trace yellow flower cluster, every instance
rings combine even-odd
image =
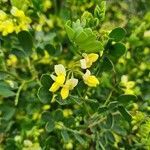
[[[23,30],[28,30],[29,27],[31,22],[31,19],[25,15],[23,11],[18,9],[17,8],[13,6],[10,12],[12,13],[10,14],[6,14],[4,11],[0,10],[0,32],[1,32],[3,36],[5,36],[11,33],[15,32],[17,33]]]
[[[62,99],[66,99],[69,95],[69,91],[72,90],[73,90],[73,88],[77,85],[78,81],[77,79],[73,78],[73,77],[67,80],[66,79],[66,75],[66,71],[63,65],[59,64],[60,65],[55,65],[55,72],[57,76],[53,75],[51,75],[52,79],[55,81],[52,85],[49,90],[52,92],[56,92],[60,87],[62,87],[61,91],[61,95]],[[66,80],[66,82],[64,81]]]
[[[90,53],[92,54],[85,54],[84,52],[83,57],[85,58],[80,60],[81,68],[84,69],[90,68],[94,62],[96,62],[99,56],[97,55],[99,54]],[[83,76],[84,83],[91,87],[96,87],[99,83],[98,79],[93,75],[90,74],[92,73],[88,70],[86,70],[86,72]]]
[[[7,58],[7,62],[6,60],[8,66],[14,66],[14,68],[17,64],[18,60],[16,56],[12,54],[10,54],[8,60]]]
[[[51,86],[49,90],[49,91],[54,93],[55,92],[59,90],[61,87],[61,92],[60,92],[62,99],[66,99],[69,95],[69,91],[73,90],[74,88],[78,83],[78,79],[76,79],[73,77],[72,76],[69,80],[68,77],[66,80],[66,72],[65,67],[61,64],[57,65],[55,65],[54,70],[56,75],[52,74],[51,77],[54,81],[54,82]],[[93,53],[89,54],[83,54],[84,59],[81,59],[80,61],[82,70],[83,69],[85,69],[91,67],[94,62],[98,59],[98,55]],[[91,87],[95,87],[99,84],[99,80],[93,75],[90,74],[92,73],[88,70],[86,70],[86,73],[82,75],[82,76],[84,83]]]
[[[121,77],[121,80],[120,85],[124,87],[123,89],[126,95],[127,94],[134,94],[134,92],[135,82],[133,81],[128,81],[128,76],[124,75]]]
[[[80,60],[81,66],[82,69],[86,69],[91,67],[94,62],[96,62],[97,58],[98,60],[98,55],[93,53],[89,54],[84,53],[83,56],[85,58]]]
[[[84,83],[91,87],[95,87],[99,84],[99,80],[93,75],[90,74],[92,73],[88,70],[86,70],[86,72],[83,76]]]

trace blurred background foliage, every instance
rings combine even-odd
[[[5,0],[0,0],[0,92],[0,149],[13,150],[56,150],[67,149],[84,150],[88,149],[93,150],[134,149],[138,150],[142,149],[149,150],[150,146],[150,70],[150,0],[107,0],[106,2],[101,0]],[[103,54],[102,51],[100,61],[96,63],[99,69],[98,76],[100,80],[100,85],[94,89],[89,89],[83,88],[82,82],[79,88],[74,91],[72,98],[64,103],[54,98],[51,101],[49,93],[44,93],[40,99],[41,95],[37,95],[41,83],[47,83],[47,75],[53,72],[53,66],[60,63],[71,69],[73,61],[78,58],[77,47],[78,43],[73,44],[66,33],[65,25],[67,21],[75,22],[79,18],[81,22],[80,26],[87,28],[91,28],[98,40],[102,42],[103,48]],[[24,18],[15,16],[11,11],[13,6],[19,10],[24,12]],[[89,98],[84,100],[76,96],[80,93],[86,93]],[[8,30],[1,26],[4,21],[6,26],[11,24],[12,30]],[[2,20],[3,12],[7,13],[7,18]],[[126,37],[120,34],[124,32],[123,27],[126,31]],[[4,29],[8,32],[3,33]],[[117,27],[116,31],[112,30]],[[25,16],[27,21],[25,22]]]

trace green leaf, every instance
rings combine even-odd
[[[12,107],[4,105],[1,105],[0,108],[2,114],[2,118],[7,121],[11,119],[14,115],[16,111],[16,109]]]
[[[55,98],[57,102],[61,105],[68,105],[74,102],[70,96],[66,99],[64,100],[62,99],[60,94],[58,94]]]
[[[122,43],[117,43],[113,45],[111,51],[110,49],[110,54],[115,57],[118,58],[120,57],[125,53],[126,49],[125,45]]]
[[[13,91],[12,92],[10,88],[2,85],[0,85],[0,96],[7,97],[15,96],[16,95]]]
[[[18,50],[20,49],[13,48],[11,52],[11,53],[15,55],[19,58],[24,58],[25,56],[25,54],[23,50]]]
[[[118,105],[118,101],[113,101],[108,104],[108,109],[111,110],[117,107]]]
[[[115,124],[113,128],[113,131],[118,134],[122,136],[122,137],[127,136],[127,132],[125,128],[122,128],[122,126]]]
[[[131,122],[132,121],[132,117],[130,113],[121,105],[117,107],[119,108],[118,109],[121,114],[126,120],[126,121]]]
[[[85,28],[84,31],[88,36],[88,37],[86,41],[86,42],[90,42],[91,41],[96,40],[97,37],[96,36],[93,32],[91,28]]]
[[[69,127],[74,125],[75,123],[75,119],[72,115],[71,117],[65,118],[64,118],[63,122],[66,127]]]
[[[65,24],[65,28],[68,36],[70,40],[74,40],[73,39],[75,36],[75,32],[68,24],[71,22],[69,21]]]
[[[115,138],[112,132],[108,130],[105,132],[105,136],[107,140],[107,141],[111,142],[113,144],[115,142]]]
[[[96,40],[94,41],[87,42],[80,44],[79,45],[80,49],[83,50],[87,52],[98,52],[103,50],[103,47],[101,42]]]
[[[102,113],[107,111],[109,109],[106,107],[101,107],[98,109],[98,113]]]
[[[40,81],[41,81],[42,86],[46,88],[47,89],[49,89],[53,82],[53,81],[50,76],[51,75],[45,74],[44,73],[41,77]]]
[[[42,114],[42,118],[41,116],[42,120],[42,121],[47,122],[53,120],[52,113],[48,111],[44,111]]]
[[[113,63],[108,57],[104,57],[103,59],[102,66],[102,70],[105,71],[110,71],[115,68],[114,67]]]
[[[117,101],[123,104],[127,104],[132,101],[133,102],[135,102],[137,98],[135,95],[125,94],[121,95],[117,98]]]
[[[88,35],[83,31],[82,31],[76,36],[75,41],[76,43],[80,43],[85,41],[88,37]]]
[[[42,7],[42,3],[43,5],[42,0],[32,0],[32,3],[34,7],[36,10],[37,11],[41,11],[43,6]]]
[[[107,117],[106,124],[106,128],[109,129],[113,127],[114,120],[112,114],[110,112]]]
[[[45,127],[47,132],[52,132],[54,129],[55,125],[53,120],[49,120],[51,121],[48,121]]]
[[[25,11],[28,7],[29,1],[27,0],[10,0],[12,6],[18,7],[17,8]]]
[[[61,133],[63,139],[65,143],[69,141],[70,137],[69,139],[69,135],[67,131],[66,130],[62,130]]]
[[[94,16],[96,17],[101,21],[103,21],[105,17],[106,5],[106,1],[102,1],[99,6],[97,5],[94,11]]]
[[[8,74],[2,71],[0,71],[0,80],[4,79],[8,77]]]
[[[32,37],[30,33],[26,31],[22,31],[18,33],[18,38],[21,45],[23,49],[27,55],[31,54],[32,49],[33,45],[33,41]]]
[[[85,143],[85,140],[78,134],[74,134],[75,137],[78,142],[82,145],[86,144]]]
[[[45,44],[45,49],[50,55],[54,56],[57,50],[55,48],[52,44],[47,44],[46,46]]]
[[[117,42],[120,41],[125,37],[126,33],[126,32],[123,28],[119,27],[114,29],[113,29],[109,35],[109,37],[113,39],[113,40]]]
[[[63,113],[61,109],[58,109],[55,111],[53,116],[55,121],[59,121],[63,120]]]
[[[38,97],[42,103],[49,103],[51,101],[52,97],[52,93],[47,89],[43,87],[40,87],[38,91],[38,95],[37,93]]]
[[[103,144],[102,144],[100,140],[98,141],[97,141],[101,150],[105,150],[105,148]]]

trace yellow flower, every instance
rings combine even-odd
[[[5,36],[10,33],[12,33],[15,29],[13,22],[11,19],[8,19],[8,20],[1,22],[0,27],[0,31],[1,31],[3,36]]]
[[[65,81],[66,73],[66,71],[63,65],[59,64],[60,65],[55,65],[54,69],[57,76],[51,75],[52,79],[55,81],[50,88],[49,91],[54,92],[55,92],[61,87],[62,87]]]
[[[83,56],[85,58],[80,60],[81,68],[84,69],[90,68],[95,61],[96,63],[96,61],[98,58],[99,57],[98,54],[93,54],[95,53],[88,54],[84,53]]]
[[[9,15],[7,15],[4,11],[0,10],[0,32],[2,32],[2,35],[5,36],[11,33],[15,32],[17,33],[23,30],[27,30],[28,29],[31,22],[31,19],[29,17],[25,16],[24,12],[21,10],[17,10],[19,9],[13,6],[10,12],[12,13]]]
[[[121,80],[120,85],[123,86],[123,90],[125,94],[134,94],[135,82],[133,81],[128,81],[128,76],[127,75],[123,75],[121,78]]]
[[[17,8],[13,6],[11,10],[11,14],[15,17],[17,18],[15,18],[17,22],[15,30],[16,32],[17,33],[23,30],[27,30],[29,27],[30,22],[31,24],[31,19],[25,15],[23,11],[18,9],[19,8]]]
[[[95,87],[99,84],[99,80],[93,75],[90,74],[92,73],[88,70],[86,70],[86,72],[83,76],[84,83],[91,87]]]
[[[17,57],[15,55],[11,54],[10,56],[9,54],[9,59],[7,61],[7,65],[10,66],[16,66],[16,65],[18,61]]]
[[[68,80],[67,80],[65,84],[61,90],[61,95],[62,99],[66,99],[69,95],[69,91],[72,90],[73,90],[73,88],[77,85],[78,81],[78,79],[72,78]]]
[[[12,15],[16,17],[22,18],[26,17],[23,11],[21,10],[17,10],[19,9],[13,6],[10,12],[11,12]]]
[[[4,11],[0,10],[0,21],[3,21],[7,19],[7,15]]]
[[[71,109],[64,109],[63,112],[63,116],[67,118],[68,117],[72,115],[73,113]]]

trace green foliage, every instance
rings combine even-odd
[[[4,96],[2,97],[8,97],[16,95],[15,94],[11,89],[9,86],[10,85],[5,84],[7,83],[1,82],[0,85],[0,95]]]
[[[22,31],[18,33],[18,37],[20,44],[21,45],[23,49],[26,54],[30,55],[32,50],[33,44],[33,42],[32,37],[30,33],[26,31]]]
[[[98,52],[103,50],[103,47],[101,42],[96,39],[96,36],[90,28],[83,28],[80,22],[80,20],[76,20],[78,21],[72,23],[72,29],[71,27],[71,23],[72,22],[68,21],[65,26],[66,30],[67,33],[70,40],[76,44],[79,48],[79,50],[84,51],[89,53],[92,52]]]
[[[120,27],[113,29],[109,35],[110,38],[113,38],[111,39],[117,42],[120,41],[125,37],[126,33],[124,29]]]
[[[39,89],[37,94],[39,98],[42,103],[47,103],[52,99],[52,95],[49,91],[49,84],[53,82],[52,81],[49,75],[48,74],[44,74],[41,76],[41,80],[40,80],[42,85],[41,86]]]
[[[0,150],[56,150],[111,150],[115,149],[148,150],[150,149],[150,81],[150,41],[150,11],[149,13],[150,3],[147,1],[142,1],[138,0],[134,2],[118,1],[92,0],[68,0],[64,1],[40,0],[1,0],[0,3],[0,103]]]

